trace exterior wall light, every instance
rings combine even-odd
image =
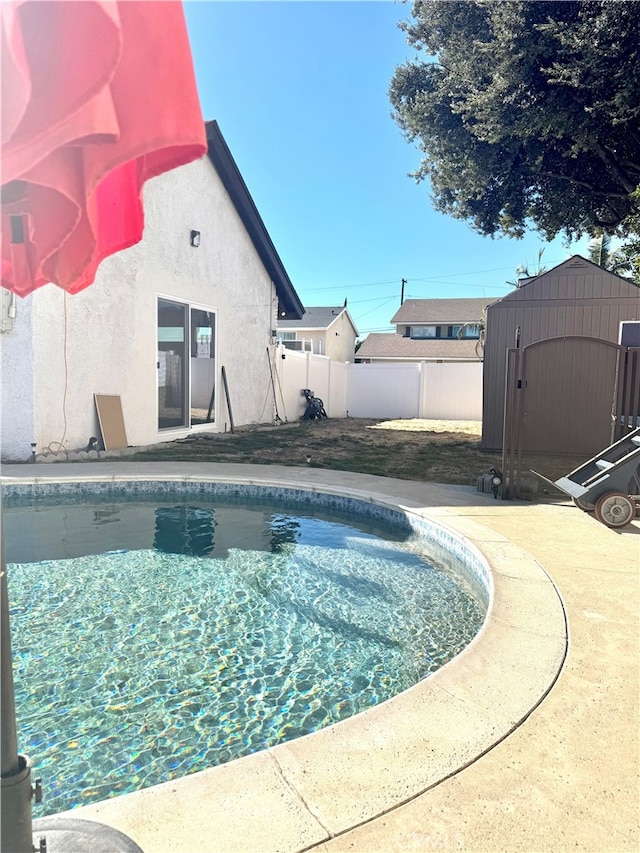
[[[200,232],[196,230],[191,230],[190,235],[190,242],[191,246],[196,248],[200,246],[200,242],[201,236]]]

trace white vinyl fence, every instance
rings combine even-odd
[[[481,421],[482,417],[482,363],[439,363],[357,364],[336,362],[327,357],[278,348],[275,361],[278,386],[278,413],[281,419],[290,421],[299,419],[307,406],[301,390],[307,387],[322,399],[329,417],[384,418],[414,418]]]

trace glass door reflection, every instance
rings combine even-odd
[[[157,384],[158,390],[158,429],[174,428],[187,426],[187,369],[186,352],[187,306],[159,298],[158,303]]]
[[[215,422],[215,313],[199,309],[192,308],[190,312],[190,340],[191,346],[190,369],[190,420],[192,425]]]

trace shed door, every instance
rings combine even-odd
[[[522,349],[522,444],[526,451],[592,455],[612,442],[612,417],[616,392],[621,348],[615,344],[599,339],[576,336],[548,339],[530,345]]]

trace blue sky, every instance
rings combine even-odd
[[[559,238],[549,245],[533,231],[522,240],[481,238],[464,223],[433,211],[427,183],[416,184],[407,174],[419,165],[420,151],[404,139],[392,118],[388,90],[396,66],[415,55],[396,24],[410,15],[410,5],[379,0],[304,2],[300,0],[231,0],[223,1],[187,0],[184,5],[204,118],[217,120],[285,267],[304,305],[341,305],[345,299],[362,338],[369,332],[391,330],[390,320],[400,304],[401,278],[406,279],[405,298],[456,297],[498,297],[508,292],[518,266],[536,267],[539,249],[545,248],[541,262],[550,268],[578,250],[566,251]]]

